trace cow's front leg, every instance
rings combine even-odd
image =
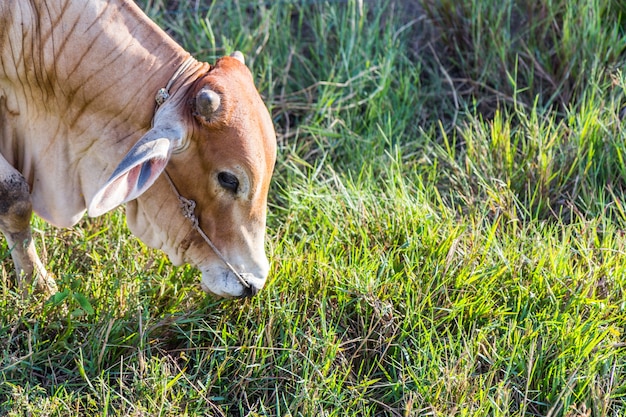
[[[47,272],[37,254],[32,237],[30,223],[32,212],[32,206],[28,184],[23,176],[8,163],[4,158],[0,155],[0,229],[6,238],[16,270],[18,286],[23,294],[29,293],[31,287],[37,294],[50,295],[58,290],[53,276]]]

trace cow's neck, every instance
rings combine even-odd
[[[132,1],[115,0],[86,2],[82,0],[30,1],[17,0],[5,2],[0,7],[0,24],[8,23],[8,38],[0,31],[0,51],[3,66],[13,59],[16,70],[14,74],[4,69],[7,79],[1,80],[3,90],[8,90],[7,106],[12,113],[17,132],[10,137],[0,137],[0,151],[13,153],[15,166],[22,171],[31,185],[35,210],[49,222],[63,226],[75,223],[82,215],[86,203],[97,187],[104,182],[125,153],[149,127],[154,109],[154,97],[157,90],[165,85],[177,68],[189,55],[142,13]],[[15,45],[22,45],[21,57],[15,55]],[[7,42],[12,44],[13,48],[5,48]]]

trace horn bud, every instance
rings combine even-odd
[[[245,65],[245,59],[243,53],[239,51],[235,51],[229,56],[238,60],[243,64]]]
[[[196,113],[207,121],[209,121],[219,109],[221,100],[219,94],[212,90],[206,87],[204,87],[197,93],[196,98]]]

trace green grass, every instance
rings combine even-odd
[[[60,292],[45,304],[22,301],[15,289],[7,246],[1,246],[0,321],[0,416],[128,415],[133,416],[625,416],[626,410],[626,133],[620,118],[626,85],[624,5],[616,1],[393,1],[385,3],[352,0],[251,2],[168,2],[154,0],[141,3],[155,20],[198,57],[209,61],[237,49],[243,52],[272,113],[279,138],[279,156],[270,198],[267,247],[272,263],[271,280],[258,296],[249,300],[218,300],[201,293],[194,269],[172,267],[162,253],[148,249],[126,231],[122,209],[63,231],[34,219],[38,248],[57,277]]]

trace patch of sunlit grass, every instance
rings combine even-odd
[[[625,360],[626,286],[624,134],[619,117],[625,82],[620,72],[623,29],[619,12],[601,26],[596,18],[614,10],[594,1],[580,5],[592,19],[580,21],[563,2],[546,2],[524,9],[535,21],[528,27],[509,3],[473,2],[458,5],[451,2],[390,2],[389,7],[366,1],[300,2],[169,2],[157,0],[142,3],[156,21],[198,57],[207,60],[242,49],[271,110],[278,133],[280,151],[270,198],[267,248],[272,264],[271,278],[261,293],[251,300],[218,300],[200,293],[196,270],[172,267],[163,254],[146,248],[126,230],[122,209],[68,230],[56,230],[35,218],[36,243],[59,282],[59,292],[46,303],[25,302],[15,292],[8,248],[2,246],[2,281],[0,285],[0,413],[12,416],[43,415],[279,416],[622,415],[626,409]],[[485,36],[478,28],[496,28],[501,36]],[[562,44],[549,42],[558,32],[567,37]],[[577,64],[577,71],[565,72],[567,59]]]

